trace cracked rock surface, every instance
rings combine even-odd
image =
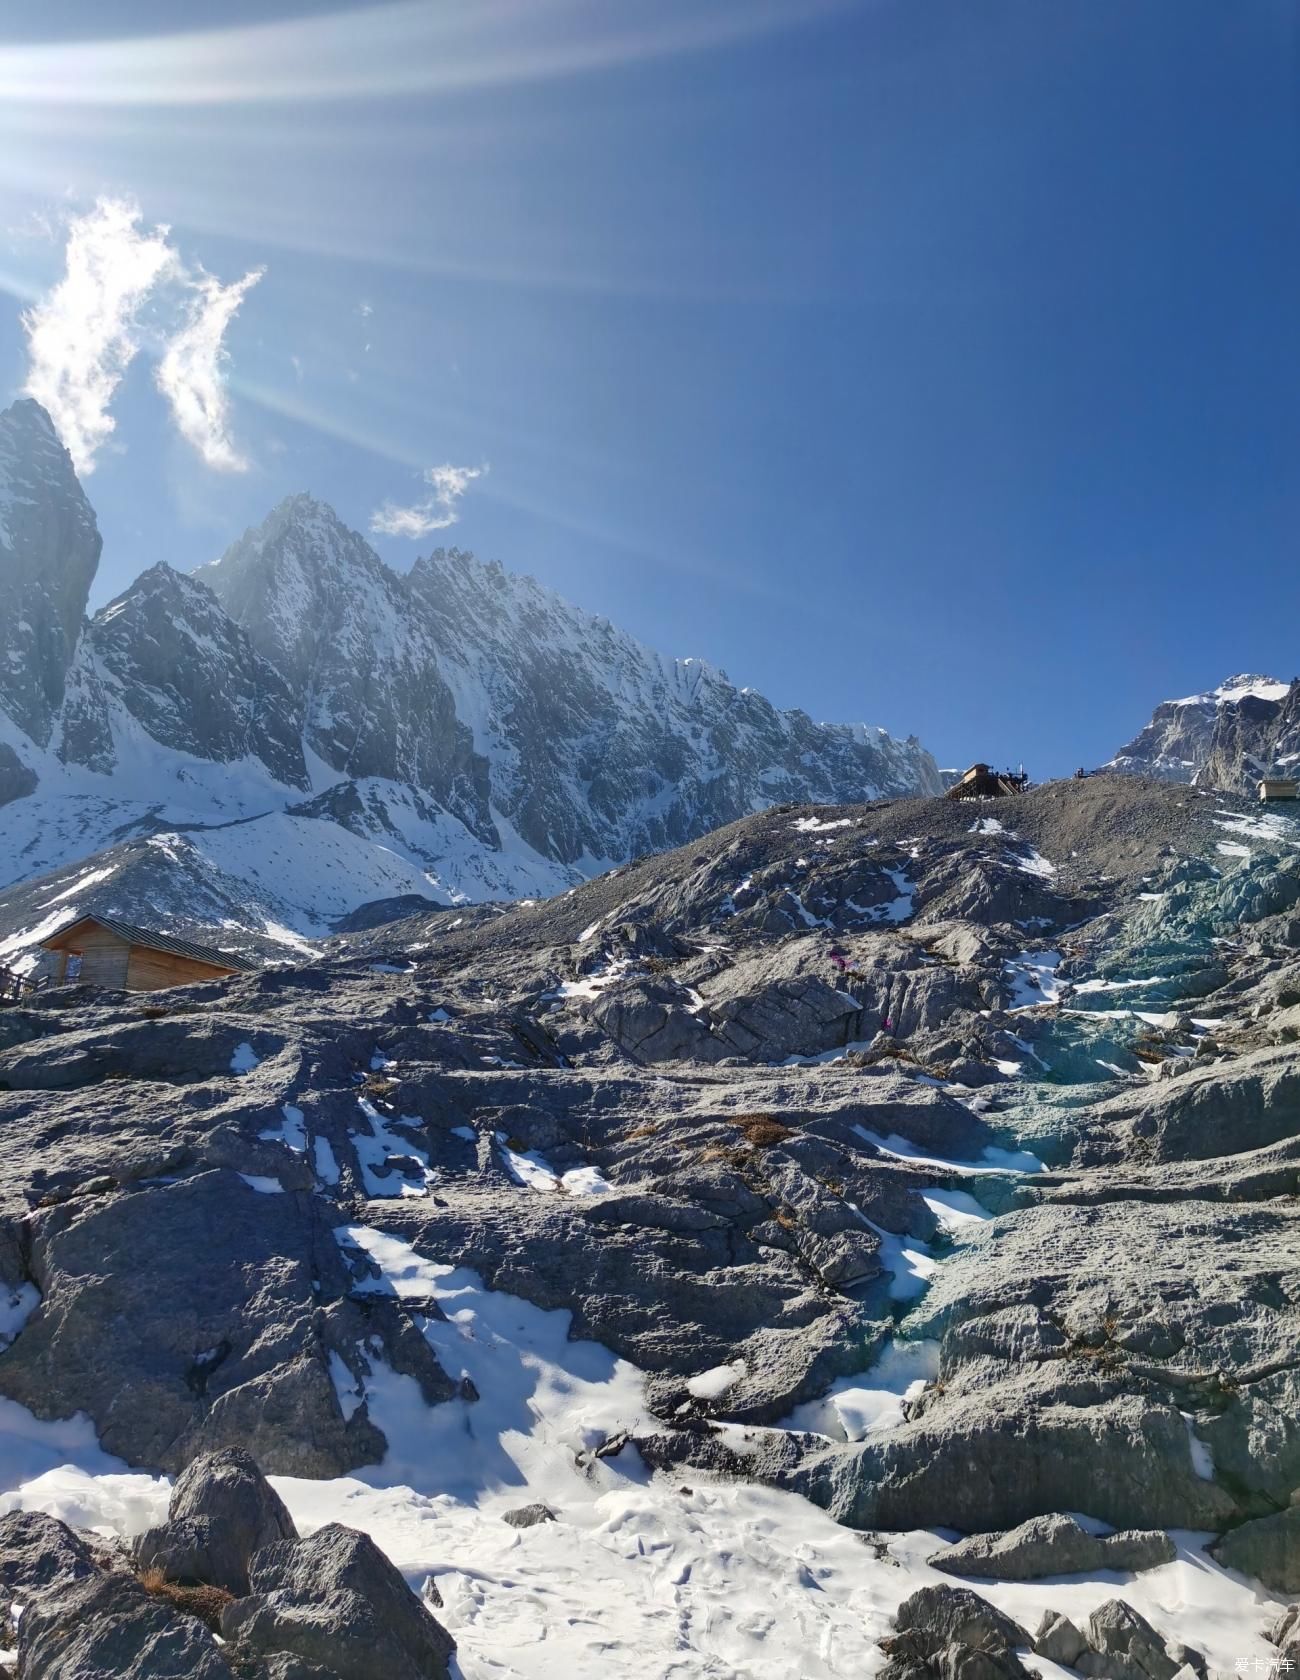
[[[547,902],[363,926],[333,941],[327,958],[149,999],[58,990],[0,1016],[0,1277],[13,1302],[0,1391],[46,1419],[86,1413],[106,1448],[133,1465],[179,1472],[199,1454],[244,1447],[268,1473],[327,1477],[380,1461],[387,1446],[366,1399],[387,1371],[413,1380],[432,1407],[465,1392],[420,1333],[438,1304],[394,1295],[348,1231],[361,1227],[549,1310],[644,1372],[651,1423],[634,1440],[651,1467],[771,1482],[863,1530],[935,1528],[966,1534],[937,1565],[969,1577],[1155,1567],[1170,1528],[1211,1531],[1224,1562],[1293,1592],[1300,1451],[1300,829],[1218,794],[1104,776],[984,804],[924,799],[769,811]],[[888,1421],[854,1426],[835,1396],[899,1352],[926,1356]],[[1141,1631],[1089,1634],[1099,1673],[1128,1674]]]

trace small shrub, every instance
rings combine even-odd
[[[730,1122],[753,1148],[768,1148],[780,1143],[790,1136],[791,1129],[770,1115],[757,1113],[734,1116]]]
[[[623,1142],[632,1141],[658,1134],[659,1124],[655,1122],[647,1122],[630,1129],[623,1134]]]
[[[698,1164],[707,1164],[723,1162],[737,1169],[743,1168],[750,1163],[752,1151],[721,1144],[711,1144],[704,1147],[696,1157]]]
[[[141,1571],[138,1579],[145,1592],[163,1601],[179,1612],[197,1619],[215,1633],[220,1633],[222,1609],[233,1601],[233,1595],[224,1589],[213,1585],[184,1585],[167,1580],[161,1569],[154,1566]]]

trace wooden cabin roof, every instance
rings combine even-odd
[[[94,924],[106,929],[124,940],[127,944],[186,958],[231,972],[252,972],[256,965],[235,954],[196,942],[136,926],[107,915],[89,914],[78,916],[41,943],[44,949],[62,949],[69,938],[80,928]]]

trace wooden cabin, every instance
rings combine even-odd
[[[1294,779],[1278,778],[1264,778],[1258,784],[1258,798],[1262,802],[1300,799],[1300,782]]]
[[[976,763],[970,767],[947,792],[946,797],[952,799],[1006,797],[1023,792],[1028,787],[1028,777],[1022,772],[996,771],[986,763]]]
[[[195,942],[140,928],[108,916],[89,915],[79,917],[44,941],[42,948],[54,956],[54,968],[51,977],[53,984],[86,984],[110,989],[150,991],[192,984],[250,970],[254,966],[237,956]]]

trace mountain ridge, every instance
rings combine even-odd
[[[1105,765],[1104,769],[1239,793],[1253,793],[1256,781],[1271,775],[1293,775],[1300,762],[1300,680],[1288,682],[1255,673],[1234,675],[1213,689],[1158,705],[1147,725]]]
[[[685,842],[745,813],[781,802],[857,800],[942,789],[936,764],[920,744],[857,725],[821,725],[799,710],[782,711],[703,661],[669,659],[526,577],[457,549],[436,550],[399,574],[325,504],[304,493],[286,498],[214,561],[187,574],[157,563],[88,619],[84,614],[103,542],[70,460],[39,407],[26,401],[0,415],[0,586],[17,588],[23,611],[10,626],[0,708],[0,828],[10,860],[0,890],[53,873],[68,883],[88,859],[102,882],[126,877],[106,854],[125,842],[182,833],[203,857],[204,903],[255,935],[276,924],[301,939],[372,899],[421,891],[435,903],[555,893],[635,855]],[[138,855],[131,855],[133,913],[151,896],[175,908],[177,894],[162,879],[176,859],[155,846],[153,889]],[[346,858],[347,904],[320,860]],[[260,824],[241,847],[230,842],[231,824]]]

